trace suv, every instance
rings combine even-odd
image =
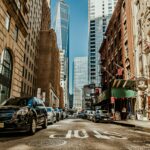
[[[47,111],[43,101],[35,97],[26,97],[24,98],[12,98],[5,101],[0,105],[0,132],[4,132],[25,131],[30,132],[28,133],[33,134],[36,132],[36,128],[39,124],[40,125],[44,128],[47,128]]]

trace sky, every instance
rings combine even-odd
[[[75,56],[76,57],[88,56],[88,0],[65,0],[65,1],[70,7],[70,52],[69,75],[69,92],[72,93],[72,81],[73,81],[72,77],[73,69],[72,71],[73,65],[73,61]],[[51,0],[52,22],[53,23],[54,18],[54,14],[57,0]]]

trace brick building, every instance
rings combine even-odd
[[[63,90],[60,89],[60,67],[59,50],[57,46],[56,35],[53,29],[50,29],[50,17],[47,20],[47,16],[51,16],[50,15],[50,9],[48,6],[46,0],[44,3],[43,1],[42,18],[41,29],[40,34],[39,51],[37,77],[37,88],[40,88],[41,90],[41,95],[44,91],[45,95],[45,98],[46,102],[45,102],[47,106],[62,107],[63,109],[63,99],[62,95]]]
[[[28,11],[27,3],[26,1],[8,0],[1,0],[0,3],[0,103],[4,101],[7,98],[11,96],[20,96],[21,92],[22,75],[23,67],[23,59],[25,51],[25,39],[27,35],[28,31],[27,23],[28,19],[27,15]]]
[[[116,111],[121,112],[123,107],[126,107],[127,111],[134,114],[135,110],[136,95],[135,88],[135,80],[134,48],[133,32],[132,13],[132,5],[131,0],[118,0],[116,7],[112,16],[105,34],[105,37],[102,44],[100,48],[100,51],[102,63],[102,76],[103,80],[102,86],[103,92],[100,97],[100,104],[107,108],[112,112]]]

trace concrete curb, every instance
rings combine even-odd
[[[114,124],[128,127],[134,127],[136,129],[134,130],[139,130],[147,132],[150,132],[150,128],[142,127],[143,126],[138,126],[134,124],[126,123],[118,122],[115,121],[111,123]]]
[[[115,124],[128,127],[135,127],[135,125],[133,124],[125,123],[113,121],[112,123]]]

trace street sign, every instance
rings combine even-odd
[[[139,90],[144,91],[148,88],[148,80],[146,79],[147,78],[141,77],[137,79],[137,85]]]

